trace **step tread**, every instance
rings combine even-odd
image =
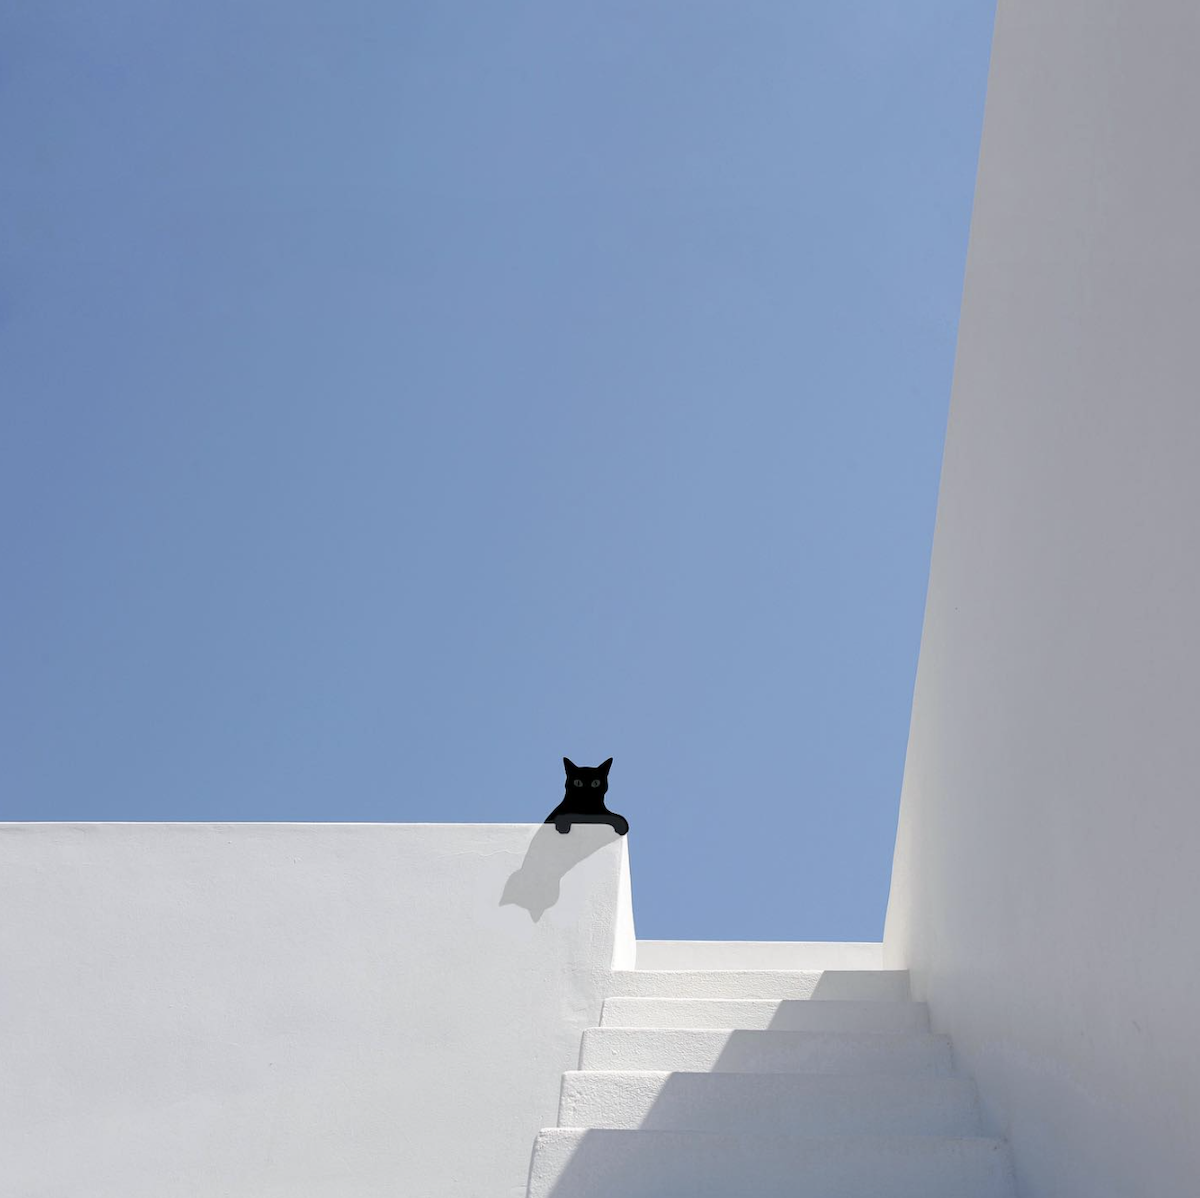
[[[926,1031],[930,1028],[926,1003],[909,1001],[887,1002],[860,1000],[750,999],[630,997],[610,997],[603,1002],[600,1025],[606,1027],[682,1027],[766,1030]]]
[[[774,1133],[794,1133],[799,1129],[810,1135],[870,1134],[975,1136],[980,1132],[976,1090],[971,1080],[952,1076],[912,1076],[827,1074],[592,1070],[566,1072],[562,1079],[558,1122],[560,1127]]]
[[[938,1198],[1013,1198],[1012,1173],[1006,1145],[1002,1141],[980,1136],[815,1136],[677,1131],[554,1128],[538,1133],[530,1174],[529,1198],[540,1198],[569,1193],[572,1198],[654,1198],[665,1193],[686,1193],[691,1198],[726,1198],[733,1193],[752,1193],[758,1198]]]
[[[649,997],[843,1000],[880,1001],[906,1001],[910,999],[908,971],[902,970],[635,970],[614,970],[610,976],[609,995],[613,997]]]
[[[948,1037],[926,1032],[836,1032],[675,1028],[603,1027],[586,1029],[581,1040],[580,1069],[760,1072],[951,1073],[952,1059]]]

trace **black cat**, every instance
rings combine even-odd
[[[605,823],[611,825],[618,835],[626,835],[629,825],[623,816],[608,811],[603,798],[608,788],[608,774],[612,761],[611,757],[597,767],[579,767],[564,756],[563,761],[566,773],[565,795],[563,800],[550,814],[543,823],[553,823],[559,833],[569,833],[572,823]]]

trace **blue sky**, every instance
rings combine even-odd
[[[53,2],[9,7],[0,22],[3,275],[0,279],[0,548],[3,552],[0,819],[539,822],[561,797],[563,754],[587,765],[613,755],[609,805],[628,816],[638,934],[646,938],[873,939],[881,933],[922,614],[994,9],[982,0],[836,3],[263,3]]]

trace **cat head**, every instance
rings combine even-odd
[[[613,760],[611,757],[596,767],[578,767],[568,758],[564,757],[563,761],[566,774],[566,791],[568,795],[574,794],[596,796],[606,793],[608,786],[608,774]]]

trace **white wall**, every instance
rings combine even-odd
[[[0,1117],[4,1146],[0,1190],[4,1198],[274,1198],[472,1198],[523,1197],[535,1134],[555,1122],[562,1071],[576,1066],[582,1029],[597,1023],[614,951],[631,964],[634,951],[626,843],[605,826],[578,826],[566,837],[543,825],[11,824],[0,826]]]
[[[1200,543],[1200,7],[1192,0],[1000,0],[928,600],[915,695],[885,945],[887,963],[912,968],[914,987],[977,1081],[992,1127],[1012,1140],[1024,1198],[1118,1198],[1195,1194],[1200,1181]]]

